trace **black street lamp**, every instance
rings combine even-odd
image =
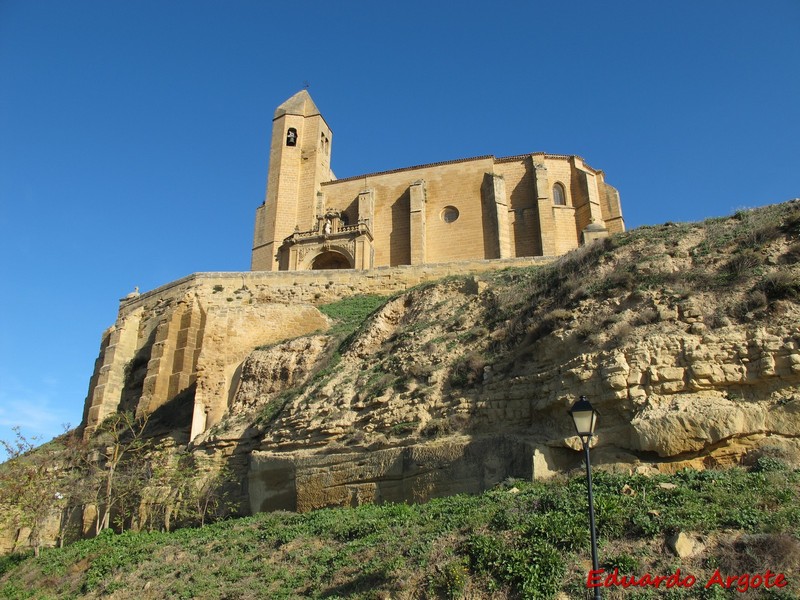
[[[595,521],[591,469],[589,448],[591,439],[594,434],[598,413],[584,396],[580,396],[579,400],[573,404],[570,410],[577,434],[580,438],[583,446],[585,459],[588,494],[590,529],[593,571],[599,571]],[[594,600],[601,600],[600,587],[594,587]]]

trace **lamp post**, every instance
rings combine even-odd
[[[594,434],[598,413],[584,396],[580,396],[579,400],[572,405],[570,412],[577,434],[580,438],[583,446],[586,468],[586,473],[588,493],[589,514],[593,570],[598,571],[598,558],[594,511],[593,492],[589,448],[591,439]],[[600,587],[594,587],[594,600],[601,600]]]

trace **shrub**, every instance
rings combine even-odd
[[[760,290],[754,290],[745,295],[743,299],[731,307],[730,312],[731,316],[740,320],[744,319],[747,314],[766,308],[768,304],[767,294]]]
[[[572,312],[568,310],[562,309],[554,309],[545,316],[545,320],[550,320],[558,322],[570,320],[572,317]]]
[[[419,423],[418,421],[407,421],[398,423],[392,426],[390,430],[391,434],[400,436],[412,433],[418,429]]]
[[[782,460],[769,456],[760,456],[756,461],[752,470],[755,472],[784,472],[789,470],[788,465]]]
[[[478,534],[470,537],[466,545],[466,550],[473,571],[488,575],[499,583],[513,586],[525,598],[547,598],[553,596],[559,589],[565,570],[565,564],[558,551],[546,542],[538,540],[512,547],[496,536]]]
[[[724,271],[730,281],[738,281],[751,274],[755,268],[759,266],[762,262],[762,257],[752,249],[746,249],[734,255],[725,265]]]
[[[780,231],[787,236],[796,237],[800,234],[800,211],[797,210],[797,205],[795,205],[794,210],[787,215],[780,226]]]
[[[731,542],[721,543],[719,560],[721,568],[730,572],[763,572],[767,567],[774,572],[794,567],[800,563],[800,541],[793,535],[786,533],[744,535]]]
[[[800,242],[794,242],[786,251],[781,257],[781,261],[785,264],[794,264],[800,261]]]
[[[582,340],[587,340],[599,330],[599,324],[592,319],[581,319],[573,330],[577,337]]]
[[[568,551],[575,551],[588,546],[589,538],[589,533],[582,514],[576,515],[572,513],[559,511],[552,511],[545,513],[535,513],[521,526],[526,539],[533,541],[544,540],[559,550]]]
[[[418,360],[409,364],[404,368],[405,374],[418,380],[423,381],[427,381],[428,379],[433,373],[435,369],[432,365],[424,364]],[[433,354],[435,349],[435,345],[432,345],[432,347],[427,349],[422,349],[428,354]]]
[[[449,419],[441,418],[436,418],[430,420],[421,431],[421,434],[426,437],[436,437],[448,434],[452,431],[452,424]]]
[[[630,270],[617,268],[600,281],[593,291],[593,296],[603,296],[608,295],[612,292],[627,291],[633,290],[640,283],[635,276]]]
[[[457,387],[474,386],[481,382],[483,378],[483,374],[486,363],[485,359],[475,352],[471,352],[458,359],[453,365],[449,379],[451,387]]]
[[[731,321],[726,314],[724,309],[717,307],[712,313],[704,318],[704,322],[709,328],[714,329],[725,327],[731,325]]]
[[[659,320],[659,312],[652,308],[646,308],[641,310],[640,310],[632,321],[632,325],[637,326],[641,326],[654,323]]]
[[[613,337],[617,344],[624,344],[628,339],[633,332],[633,326],[629,323],[625,322],[621,322],[616,325],[613,331]]]
[[[605,560],[605,567],[607,571],[611,571],[614,569],[618,569],[621,574],[635,574],[639,572],[639,560],[629,554],[623,553],[617,555],[613,555]]]
[[[733,229],[733,240],[740,246],[751,248],[758,248],[782,235],[782,228],[777,219],[774,211],[769,208],[758,210],[741,210],[736,212],[733,217],[738,222]]]
[[[428,593],[434,597],[441,597],[454,600],[462,597],[464,589],[466,586],[468,573],[464,559],[460,558],[449,561],[442,566],[436,567],[435,573],[428,578]]]
[[[796,298],[800,289],[800,282],[796,276],[787,270],[781,269],[768,274],[757,284],[756,289],[762,291],[769,300],[773,300],[789,298]]]
[[[524,345],[529,345],[551,333],[564,324],[564,323],[572,318],[572,311],[558,308],[549,312],[537,322],[531,326],[524,340]]]

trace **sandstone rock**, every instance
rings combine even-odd
[[[668,547],[674,554],[680,558],[688,558],[696,555],[700,553],[705,549],[705,545],[698,536],[692,534],[688,534],[684,532],[679,532],[667,538],[666,542]]]
[[[525,288],[504,288],[477,274],[425,286],[395,297],[371,318],[324,377],[305,383],[328,352],[323,335],[287,340],[329,325],[313,304],[364,291],[392,293],[433,277],[412,267],[383,272],[266,274],[221,275],[133,299],[121,312],[116,326],[104,335],[104,347],[89,403],[94,418],[119,405],[128,362],[138,353],[145,380],[137,383],[144,399],[156,405],[196,378],[197,394],[195,421],[206,428],[225,415],[224,429],[196,440],[198,452],[240,454],[239,478],[250,478],[258,491],[251,505],[309,508],[396,498],[402,501],[423,499],[459,490],[477,490],[509,472],[542,479],[581,465],[581,448],[566,411],[578,395],[587,395],[601,413],[592,459],[599,467],[651,474],[681,468],[736,464],[743,455],[769,446],[791,456],[800,451],[800,403],[790,399],[800,393],[799,306],[787,300],[778,310],[733,327],[720,316],[721,299],[705,292],[687,291],[688,298],[665,288],[581,299],[551,333],[539,336],[537,319],[553,308],[527,305],[520,296]],[[245,416],[292,387],[292,398],[272,422],[250,428]],[[687,249],[703,240],[700,231],[691,242],[674,249],[674,256],[642,267],[648,273],[692,267]],[[470,382],[462,385],[455,376],[456,365],[468,365]],[[519,302],[518,313],[498,317],[497,306]],[[464,435],[480,441],[480,456],[465,448]],[[646,309],[658,312],[639,324],[636,312]],[[613,271],[621,263],[598,263],[599,270]],[[272,348],[251,352],[254,345],[271,342]],[[248,467],[249,448],[260,449]],[[133,404],[139,400],[132,391],[125,399]],[[514,438],[515,451],[507,448],[508,438]],[[653,460],[654,453],[670,461]]]
[[[728,437],[764,430],[767,412],[762,406],[747,404],[739,404],[722,398],[700,397],[679,397],[663,403],[649,403],[630,421],[634,431],[634,445],[641,450],[657,452],[661,456],[673,456],[688,452],[702,450]]]
[[[389,448],[368,453],[354,453],[331,455],[311,455],[265,452],[253,452],[249,475],[250,504],[253,512],[282,509],[304,511],[326,506],[351,506],[375,502],[424,501],[431,498],[459,493],[475,493],[489,488],[509,477],[530,478],[532,447],[520,440],[501,436],[477,439],[459,438],[398,448]]]
[[[704,323],[700,322],[693,322],[690,327],[690,333],[697,335],[701,334],[707,331],[708,327]]]
[[[267,349],[254,351],[242,364],[240,382],[230,409],[236,411],[262,403],[281,391],[300,384],[308,375],[328,346],[330,339],[324,336],[309,336],[288,341]]]

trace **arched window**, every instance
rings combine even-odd
[[[553,201],[554,205],[566,206],[566,195],[564,186],[560,183],[555,183],[553,187]]]
[[[286,146],[296,146],[297,142],[297,130],[294,128],[289,128],[287,132],[286,139]]]

